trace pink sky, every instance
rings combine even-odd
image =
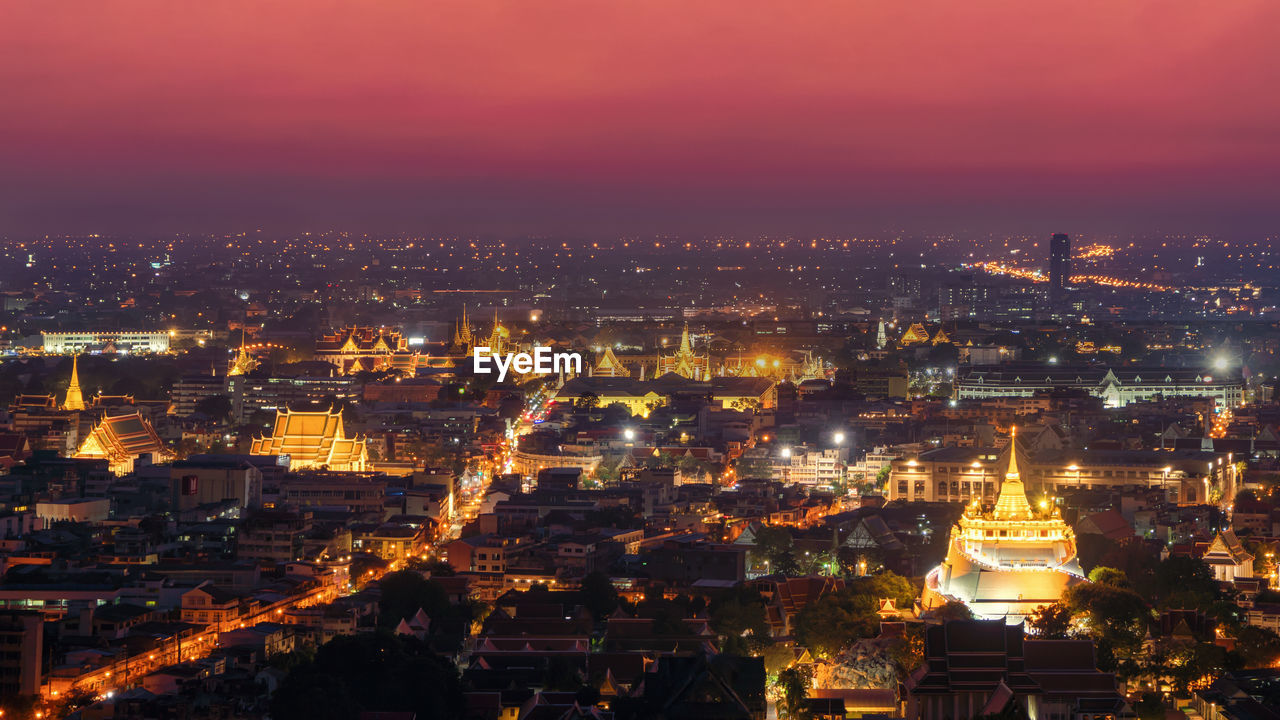
[[[1244,218],[1250,231],[1271,225],[1280,183],[1280,4],[1274,1],[1086,0],[837,0],[810,2],[619,0],[414,0],[330,1],[11,0],[0,12],[0,233],[97,229],[232,229],[254,224],[390,223],[427,231],[433,223],[457,231],[752,229],[741,212],[774,230],[811,222],[816,230],[859,230],[860,219],[901,228],[954,222],[1003,224],[1074,219],[1101,227],[1147,223],[1165,229]]]

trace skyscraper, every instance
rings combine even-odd
[[[1055,304],[1062,299],[1071,274],[1071,259],[1070,240],[1068,235],[1063,233],[1057,233],[1052,236],[1050,243],[1050,264],[1049,269],[1050,291],[1050,298]]]

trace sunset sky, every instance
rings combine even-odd
[[[185,2],[169,0],[7,0],[0,8],[0,234],[342,229],[384,232],[536,234],[771,232],[848,234],[881,230],[1195,232],[1253,235],[1280,231],[1280,3],[1273,0],[826,0],[822,1],[570,0],[276,0]]]

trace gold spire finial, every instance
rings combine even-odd
[[[78,377],[78,355],[73,355],[73,366],[64,404],[64,409],[69,410],[84,410],[85,407],[81,388]]]
[[[1021,480],[1017,465],[1016,428],[1011,431],[1011,440],[1009,448],[1010,458],[1004,481],[1000,487],[994,512],[995,520],[1027,520],[1033,517],[1032,509],[1026,496],[1025,487]]]
[[[1016,426],[1011,426],[1010,455],[1010,463],[1006,473],[1006,479],[1020,480],[1020,474],[1017,465],[1016,430]]]

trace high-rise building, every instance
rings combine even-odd
[[[1071,252],[1069,235],[1062,233],[1057,233],[1052,236],[1050,243],[1050,265],[1049,269],[1050,289],[1050,298],[1054,302],[1061,300],[1071,275]]]

